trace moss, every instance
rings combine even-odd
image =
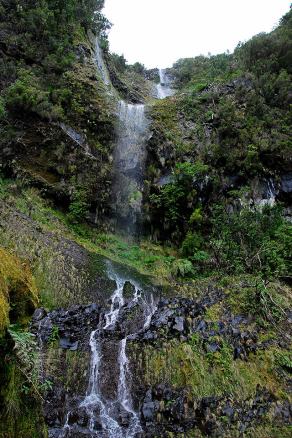
[[[255,438],[253,437],[260,438],[290,438],[292,434],[292,426],[290,425],[284,426],[280,426],[278,427],[272,424],[266,424],[268,425],[263,425],[255,427],[250,430],[249,429],[246,433],[246,438]]]
[[[179,154],[188,154],[193,152],[195,139],[194,133],[190,127],[188,138],[186,138],[184,126],[180,123],[180,98],[176,97],[155,101],[150,110],[150,116],[152,121],[151,128],[154,134],[153,138],[150,142],[150,149],[153,142],[153,151],[156,153],[156,148],[154,148],[158,143],[161,146],[164,142],[166,147],[172,151],[171,155],[172,159],[167,163],[168,167],[174,166],[175,160]]]
[[[222,303],[218,303],[208,308],[206,312],[205,317],[206,321],[215,322],[219,320],[222,315],[223,308],[222,307]]]
[[[57,347],[50,346],[47,351],[45,363],[46,376],[53,376],[55,385],[59,383],[63,386],[66,392],[72,392],[79,395],[85,394],[88,382],[88,375],[90,359],[90,352],[78,351],[63,350]]]
[[[2,248],[0,248],[0,335],[10,322],[14,322],[23,323],[38,303],[38,296],[36,287],[30,270],[28,266],[25,262],[21,262],[17,257],[11,254]]]
[[[145,368],[145,384],[153,385],[163,382],[170,384],[177,388],[188,387],[191,395],[200,398],[206,396],[222,395],[227,393],[231,394],[239,400],[244,400],[254,396],[258,385],[265,387],[280,399],[289,399],[284,383],[277,373],[277,358],[278,350],[274,348],[259,352],[255,355],[249,356],[248,361],[233,360],[232,347],[221,341],[221,351],[214,353],[205,353],[199,338],[195,336],[188,342],[170,341],[161,348],[147,346],[143,354],[143,359],[140,358],[140,362]]]
[[[285,309],[291,309],[291,289],[288,285],[283,284],[278,281],[270,282],[264,290],[266,294],[266,304],[269,312],[268,319],[266,314],[262,311],[264,303],[257,298],[258,293],[262,284],[256,276],[248,275],[244,275],[239,277],[231,277],[224,279],[224,283],[227,287],[224,288],[227,297],[226,301],[230,308],[233,314],[253,315],[258,326],[267,329],[269,325],[271,331],[278,331],[277,327],[281,322],[285,313]]]
[[[14,360],[11,360],[5,364],[1,364],[0,369],[1,378],[0,399],[3,404],[0,410],[0,438],[47,438],[48,434],[44,422],[41,407],[39,401],[32,397],[26,395],[23,391],[24,379]]]
[[[181,434],[176,432],[176,433],[168,431],[165,431],[164,434],[165,438],[202,438],[203,436],[199,430],[190,430]],[[160,436],[156,436],[153,438],[160,438]]]

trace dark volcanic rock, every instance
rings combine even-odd
[[[37,309],[33,316],[31,326],[31,331],[37,334],[39,339],[43,342],[56,341],[58,338],[60,347],[64,349],[69,349],[73,351],[80,349],[88,349],[88,340],[91,332],[98,327],[100,320],[100,316],[101,308],[95,304],[87,306],[73,306],[67,310],[63,309],[55,310],[46,315],[41,309]]]
[[[226,396],[222,397],[205,397],[201,399],[191,399],[183,389],[175,389],[165,385],[159,385],[147,391],[141,410],[147,437],[162,436],[167,436],[166,432],[179,433],[186,433],[191,429],[198,429],[202,432],[204,436],[221,437],[230,435],[231,428],[237,429],[238,433],[243,433],[252,426],[261,423],[264,417],[269,413],[275,420],[279,419],[282,423],[290,424],[292,417],[291,405],[287,402],[286,404],[279,404],[271,394],[265,389],[258,388],[254,398],[239,402]]]
[[[152,318],[150,326],[147,330],[131,338],[131,339],[149,342],[156,341],[158,338],[160,341],[177,337],[181,339],[187,339],[195,333],[198,333],[203,340],[206,352],[215,352],[220,350],[220,344],[213,339],[217,336],[220,336],[226,339],[234,348],[234,359],[240,358],[245,359],[249,353],[255,352],[257,348],[263,348],[257,342],[257,332],[243,331],[241,327],[247,324],[248,320],[241,315],[233,315],[226,312],[223,319],[216,322],[217,323],[205,321],[204,316],[207,308],[222,300],[223,297],[220,291],[214,292],[210,295],[205,296],[201,301],[197,301],[190,299],[180,298],[164,299],[159,302],[155,313]]]

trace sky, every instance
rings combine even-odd
[[[111,51],[125,56],[129,63],[140,62],[149,68],[159,67],[163,68],[171,66],[179,58],[221,53],[228,50],[232,52],[237,45],[239,41],[244,41],[261,32],[269,32],[276,26],[279,20],[289,9],[291,0],[105,0],[104,13],[113,25],[109,35],[110,47]]]

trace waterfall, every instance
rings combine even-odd
[[[135,438],[140,436],[143,431],[140,422],[140,416],[135,410],[131,394],[131,387],[132,381],[129,360],[127,354],[127,343],[129,336],[134,335],[148,328],[155,310],[154,300],[152,294],[147,295],[137,283],[130,278],[122,277],[109,263],[108,278],[116,282],[116,287],[110,299],[110,309],[102,315],[99,325],[91,333],[89,341],[91,356],[88,385],[87,391],[77,410],[87,413],[84,416],[87,426],[82,425],[82,436],[106,438]],[[148,122],[145,112],[145,104],[133,104],[120,100],[117,109],[119,123],[117,127],[117,142],[114,156],[113,171],[114,175],[113,194],[113,208],[118,228],[126,231],[128,235],[133,235],[136,231],[136,227],[141,212],[142,202],[143,180],[145,160],[145,143],[148,133]],[[74,417],[69,410],[62,432],[62,437],[76,437],[81,426],[75,422]],[[103,81],[106,85],[110,85],[110,78],[102,56],[102,52],[97,41],[96,48],[96,62]],[[127,323],[127,312],[136,305],[138,309],[138,316],[135,321],[131,319]],[[129,282],[132,286],[132,294],[130,298],[125,296],[125,285]]]
[[[89,344],[91,351],[91,358],[88,387],[86,395],[78,408],[86,410],[88,420],[87,429],[90,435],[86,431],[86,436],[108,438],[136,438],[142,431],[139,416],[135,411],[131,395],[131,376],[127,351],[127,344],[128,336],[134,333],[129,333],[121,340],[115,340],[112,345],[117,351],[117,369],[109,369],[106,365],[106,355],[102,352],[107,342],[107,333],[114,333],[120,317],[123,321],[123,310],[137,304],[142,311],[142,316],[137,323],[136,333],[148,327],[155,309],[153,296],[146,296],[138,284],[132,282],[133,292],[127,303],[124,294],[124,289],[127,279],[121,278],[109,264],[108,277],[116,282],[116,288],[110,299],[110,309],[104,314],[103,323],[91,333]],[[106,368],[111,380],[117,379],[117,389],[115,398],[111,400],[103,390],[102,372]],[[63,431],[63,437],[75,436],[74,424],[70,424],[70,413],[69,411]],[[118,421],[122,414],[128,420],[126,425]]]
[[[101,47],[100,47],[98,38],[96,38],[95,52],[95,56],[94,59],[98,68],[100,74],[103,81],[106,86],[111,85],[111,83],[108,70],[105,63],[103,56],[103,53]]]
[[[141,104],[131,104],[121,100],[118,105],[118,112],[119,124],[117,128],[117,143],[114,156],[113,208],[118,228],[126,230],[128,234],[134,234],[136,230],[136,226],[141,212],[142,202],[143,180],[146,151],[144,146],[148,133],[148,121],[145,114],[145,105]]]
[[[159,69],[159,72],[160,82],[157,86],[157,95],[158,99],[163,99],[167,97],[172,96],[174,93],[170,86],[170,81],[168,77],[167,76],[165,69]]]
[[[260,202],[260,206],[263,207],[266,205],[272,207],[275,205],[276,201],[276,197],[277,191],[275,187],[274,181],[272,179],[268,179],[268,180],[266,183],[265,193],[263,194],[264,200],[263,198]]]
[[[117,100],[117,108],[118,124],[116,130],[117,143],[114,154],[113,173],[113,194],[112,207],[116,224],[118,230],[122,230],[131,235],[136,233],[137,223],[141,212],[142,202],[143,181],[145,158],[146,152],[144,147],[148,132],[148,122],[145,112],[145,105],[141,104],[132,104],[121,100]],[[107,67],[104,61],[103,54],[97,38],[96,42],[95,59],[99,72],[104,83],[108,88],[108,93],[116,99],[118,94],[111,83]]]

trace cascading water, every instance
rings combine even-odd
[[[148,328],[151,322],[151,318],[155,310],[154,300],[152,294],[146,294],[137,283],[130,279],[120,276],[110,265],[107,276],[116,283],[116,288],[110,299],[110,310],[103,315],[97,328],[91,333],[89,342],[91,353],[91,359],[88,388],[86,395],[79,405],[79,409],[86,411],[86,427],[82,426],[82,436],[106,438],[135,438],[140,436],[142,432],[139,416],[135,410],[131,394],[131,376],[129,362],[127,355],[127,342],[130,335],[134,335]],[[131,104],[121,100],[118,104],[118,111],[119,125],[117,129],[117,143],[114,158],[114,166],[113,206],[118,228],[126,230],[128,235],[135,234],[139,213],[141,212],[144,168],[145,160],[145,141],[148,134],[148,121],[145,114],[145,106],[141,104]],[[103,59],[102,53],[97,40],[96,55],[96,62],[105,85],[110,85],[109,75]],[[68,412],[62,437],[76,437],[74,427],[80,427],[71,420],[71,412]],[[139,316],[133,325],[133,320],[127,323],[126,312],[136,306]],[[133,285],[131,298],[125,296],[124,290],[128,282]]]
[[[103,57],[103,53],[101,47],[100,47],[98,38],[96,38],[95,51],[95,58],[94,58],[100,74],[103,82],[104,82],[105,85],[111,85],[111,83],[108,71]]]
[[[274,181],[272,179],[268,179],[265,183],[265,189],[263,195],[263,199],[261,199],[259,203],[260,207],[268,206],[272,207],[275,205],[276,201],[276,197],[277,191],[275,187]]]
[[[118,108],[119,125],[117,128],[117,144],[114,156],[114,180],[113,193],[114,197],[113,206],[115,217],[117,221],[117,227],[127,231],[128,234],[133,234],[141,211],[142,201],[143,179],[146,152],[144,146],[148,133],[148,121],[145,114],[145,105],[141,104],[131,104],[120,100]]]
[[[159,69],[159,72],[160,82],[157,86],[157,95],[158,99],[163,99],[167,97],[172,96],[174,93],[170,86],[170,81],[168,77],[167,76],[165,69]]]
[[[133,294],[127,304],[124,295],[124,288],[128,280],[122,278],[110,267],[108,272],[109,278],[116,282],[116,289],[111,297],[111,305],[109,311],[104,314],[103,324],[91,333],[89,344],[91,349],[91,359],[89,381],[87,393],[84,399],[80,404],[80,409],[85,409],[88,417],[87,431],[86,436],[108,438],[131,438],[138,437],[142,430],[140,423],[139,416],[134,409],[130,389],[131,376],[129,368],[129,361],[126,352],[128,336],[133,333],[125,333],[125,337],[121,340],[115,340],[111,346],[112,349],[117,349],[117,363],[118,361],[117,375],[113,372],[109,379],[113,380],[117,378],[117,393],[115,398],[111,399],[103,392],[102,375],[101,369],[105,369],[107,357],[103,354],[103,350],[107,341],[107,334],[114,332],[117,323],[122,315],[125,306],[130,307],[136,305],[142,309],[142,313],[136,328],[137,332],[146,329],[149,325],[153,314],[155,310],[153,296],[146,297],[137,283],[133,284]],[[74,434],[74,425],[70,424],[70,413],[69,411],[63,431],[63,437],[69,437]],[[122,413],[127,419],[126,425],[118,421]]]

